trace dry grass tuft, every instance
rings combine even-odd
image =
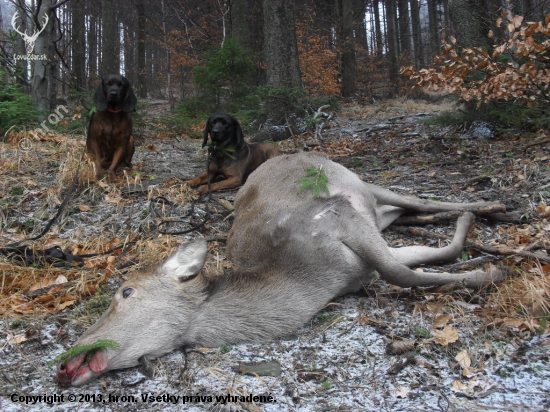
[[[505,282],[503,284],[495,286],[495,290],[488,298],[488,302],[491,309],[487,314],[497,319],[506,319],[508,323],[513,326],[515,324],[519,325],[523,322],[527,322],[532,327],[537,328],[539,332],[543,332],[548,329],[548,322],[550,319],[550,266],[536,263],[529,269],[524,267],[521,271],[519,268],[516,273]],[[517,322],[509,321],[513,319],[517,320]]]

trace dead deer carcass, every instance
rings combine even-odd
[[[111,340],[120,344],[116,350],[106,349],[78,356],[58,368],[57,374],[61,385],[80,385],[107,371],[135,366],[143,359],[154,359],[178,348],[196,346],[215,347],[230,343],[268,341],[288,334],[304,324],[332,298],[358,290],[378,276],[391,283],[405,287],[435,285],[460,281],[473,288],[501,279],[498,269],[481,270],[457,274],[415,272],[408,267],[426,263],[454,259],[460,255],[467,233],[474,221],[474,215],[467,211],[458,219],[457,230],[451,243],[442,249],[417,246],[390,249],[379,233],[406,211],[433,212],[468,209],[499,204],[484,202],[461,204],[429,201],[401,195],[362,181],[351,171],[319,154],[296,154],[273,158],[256,170],[238,193],[235,204],[235,221],[228,240],[228,248],[235,265],[235,272],[215,281],[200,273],[208,249],[204,240],[195,240],[182,245],[169,259],[151,273],[138,274],[123,284],[117,292],[110,307],[97,323],[77,341],[75,345],[88,345],[100,340]],[[305,176],[307,167],[322,170],[327,177],[330,194],[314,198],[311,191],[298,192],[297,179]]]

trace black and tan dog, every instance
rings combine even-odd
[[[135,149],[132,133],[132,121],[129,113],[134,111],[137,103],[136,97],[127,78],[117,74],[109,75],[102,80],[95,93],[94,100],[97,111],[93,114],[89,125],[86,146],[86,152],[95,163],[96,171],[98,180],[102,179],[104,170],[107,169],[109,180],[113,182],[116,181],[116,170],[119,165],[131,166],[131,162]]]
[[[208,119],[204,131],[202,148],[207,145],[209,135],[212,141],[209,148],[211,157],[208,171],[193,179],[184,182],[192,186],[204,185],[197,190],[202,194],[208,191],[207,182],[208,174],[210,174],[211,186],[212,191],[236,188],[243,184],[248,176],[265,161],[280,154],[279,148],[275,145],[266,143],[250,144],[246,142],[240,125],[236,119],[227,114],[215,114]],[[214,179],[222,174],[227,179],[214,183]]]

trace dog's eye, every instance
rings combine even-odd
[[[127,299],[133,293],[133,289],[131,288],[127,288],[123,290],[122,295],[124,299]]]

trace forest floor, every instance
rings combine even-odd
[[[524,214],[524,223],[506,223],[477,219],[461,261],[442,268],[458,271],[490,263],[509,268],[506,282],[479,292],[458,288],[450,291],[395,288],[378,281],[365,294],[337,298],[290,339],[262,344],[247,344],[189,350],[186,371],[181,351],[157,359],[154,378],[145,377],[138,368],[112,372],[80,388],[59,388],[50,361],[71,347],[80,335],[98,319],[123,279],[166,257],[184,240],[201,235],[212,239],[206,269],[222,272],[230,266],[222,238],[232,226],[227,204],[233,202],[236,191],[216,193],[208,204],[201,200],[191,208],[194,192],[181,182],[200,173],[206,164],[198,139],[157,128],[155,115],[168,109],[157,104],[136,128],[137,146],[133,168],[116,184],[94,181],[91,165],[83,162],[79,182],[58,223],[40,240],[22,242],[37,251],[58,246],[60,261],[45,264],[39,258],[22,266],[15,257],[0,256],[0,411],[44,410],[97,411],[178,410],[201,411],[541,411],[550,409],[550,306],[550,221],[550,146],[529,144],[546,138],[543,132],[527,134],[506,129],[493,139],[465,138],[452,127],[426,124],[425,120],[438,114],[446,105],[398,100],[367,106],[347,106],[323,131],[321,139],[313,140],[312,133],[279,143],[282,151],[320,150],[358,174],[362,179],[401,193],[454,202],[499,200]],[[53,133],[43,134],[40,140],[29,140],[24,132],[13,132],[0,143],[0,247],[37,235],[59,207],[75,173],[85,142],[84,131],[70,135]],[[436,235],[423,237],[390,227],[383,234],[393,247],[412,244],[439,245],[443,236],[454,233],[454,221],[424,227]],[[22,396],[64,395],[63,400],[25,405]],[[158,225],[161,220],[171,220],[160,228],[173,232],[199,225],[199,229],[184,235],[160,234]],[[216,396],[229,394],[245,397],[235,402],[216,402]],[[80,266],[71,260],[75,255],[107,253],[84,258]],[[245,399],[248,394],[264,396],[267,402],[255,403]],[[154,199],[159,195],[171,200],[175,208]]]

